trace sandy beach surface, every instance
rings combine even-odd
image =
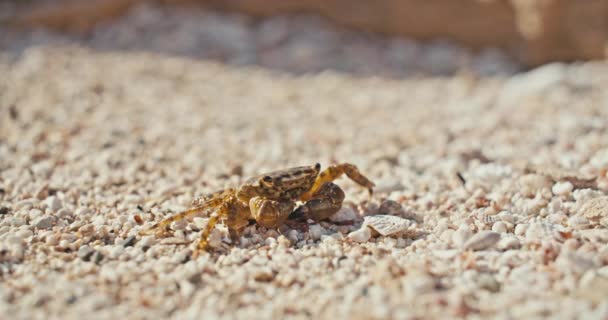
[[[0,56],[0,312],[12,319],[154,319],[319,319],[443,319],[456,317],[510,319],[607,319],[608,311],[608,63],[550,64],[525,72],[498,53],[471,53],[454,45],[418,43],[370,36],[358,40],[313,18],[303,18],[294,26],[281,17],[254,23],[245,18],[202,12],[227,34],[248,39],[243,30],[266,35],[251,42],[228,41],[226,51],[209,53],[201,48],[221,48],[223,36],[191,37],[196,13],[159,11],[145,7],[83,39],[42,32],[7,31]],[[212,252],[191,258],[208,215],[172,224],[170,235],[139,237],[138,232],[167,217],[190,207],[190,202],[205,193],[242,184],[248,177],[269,171],[319,162],[323,167],[340,162],[352,163],[377,184],[373,197],[346,177],[335,181],[347,193],[343,208],[328,221],[283,225],[277,231],[250,224],[237,243],[230,242],[225,226],[218,226],[212,235]],[[136,25],[146,25],[150,15],[164,17],[166,27],[147,37]],[[290,29],[317,27],[325,39],[291,36]],[[324,44],[366,43],[358,50],[331,51]],[[387,48],[402,53],[407,48],[406,60],[389,60]],[[218,35],[200,26],[201,34]],[[171,19],[185,23],[172,28]],[[177,40],[173,48],[162,41]],[[411,61],[422,61],[413,70]]]

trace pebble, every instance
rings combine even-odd
[[[32,236],[33,236],[33,232],[31,230],[25,229],[23,229],[16,232],[15,235],[21,239],[26,239]]]
[[[108,257],[111,259],[117,259],[124,251],[124,247],[120,245],[115,245],[117,246],[113,246],[108,252]]]
[[[148,248],[155,244],[156,240],[155,236],[144,236],[138,243],[138,245],[144,248]]]
[[[361,243],[367,242],[371,237],[371,231],[367,226],[363,225],[361,228],[348,234],[348,238],[352,239],[354,241]]]
[[[342,207],[341,209],[329,218],[330,221],[335,222],[345,222],[354,221],[358,219],[357,213],[352,208],[348,207]]]
[[[517,224],[514,231],[514,234],[520,236],[524,235],[529,227],[529,224],[522,223],[524,224]]]
[[[84,261],[90,261],[91,258],[95,251],[94,249],[87,245],[84,245],[80,247],[77,253],[77,256]]]
[[[503,238],[497,243],[497,247],[500,249],[505,250],[516,249],[520,248],[521,244],[521,243],[517,237],[513,236],[508,236]]]
[[[176,231],[181,230],[185,230],[188,224],[188,221],[184,219],[182,220],[175,221],[170,224],[170,229]]]
[[[10,225],[14,227],[20,227],[26,224],[26,220],[20,217],[12,217],[8,219]]]
[[[46,202],[48,208],[55,212],[59,211],[63,206],[62,202],[58,197],[54,196],[50,196],[45,200],[45,204]]]
[[[468,228],[464,227],[461,227],[455,231],[452,235],[452,242],[456,248],[462,248],[465,244],[467,240],[471,237],[472,233],[471,232]]]
[[[75,211],[75,215],[78,217],[82,217],[90,214],[91,212],[91,210],[87,207],[80,207]]]
[[[136,241],[136,237],[132,235],[125,239],[121,241],[120,245],[124,246],[122,247],[127,247],[132,246],[134,245]]]
[[[90,260],[95,263],[98,264],[103,260],[104,256],[100,251],[95,251],[92,256]]]
[[[569,196],[571,193],[574,187],[573,187],[572,183],[565,181],[567,182],[557,182],[553,185],[552,190],[553,194],[560,196]]]
[[[582,205],[578,211],[579,214],[588,219],[594,221],[601,221],[602,218],[608,218],[608,195],[603,197],[598,197],[587,201]]]
[[[584,217],[575,215],[575,216],[570,217],[568,220],[568,225],[574,229],[579,230],[588,229],[591,225],[588,219]]]
[[[313,240],[318,240],[320,239],[323,232],[323,228],[318,224],[314,224],[309,226],[309,233]]]
[[[500,240],[500,234],[496,232],[492,231],[481,231],[470,238],[466,242],[463,247],[464,249],[469,250],[483,250],[493,246]]]
[[[52,216],[43,216],[38,218],[34,221],[34,225],[36,228],[43,229],[51,229],[55,222],[55,218]]]
[[[506,233],[508,228],[507,229],[507,225],[504,222],[500,221],[498,221],[494,223],[492,227],[492,231],[499,233]]]

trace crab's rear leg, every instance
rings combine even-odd
[[[323,184],[319,190],[314,194],[312,196],[313,198],[307,201],[293,212],[291,216],[296,217],[303,217],[317,221],[326,219],[341,209],[345,196],[343,190],[335,184],[331,182],[328,182]]]
[[[319,174],[310,190],[300,197],[303,202],[313,198],[316,193],[322,188],[324,184],[334,181],[344,174],[345,174],[352,180],[358,184],[368,189],[370,195],[372,194],[375,184],[362,174],[355,165],[347,163],[341,163],[343,164],[333,165],[321,172]]]
[[[231,190],[224,190],[217,192],[213,193],[193,202],[196,206],[196,207],[179,213],[174,215],[159,222],[155,224],[148,229],[139,232],[140,235],[146,235],[153,234],[159,231],[166,231],[166,230],[170,224],[176,221],[182,220],[206,211],[212,209],[216,208],[222,204],[225,193],[231,192]]]

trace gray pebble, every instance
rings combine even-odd
[[[43,216],[38,218],[34,221],[34,225],[36,228],[43,229],[51,229],[55,221],[55,218],[51,216]]]
[[[96,251],[92,248],[87,245],[84,245],[80,247],[77,253],[77,256],[84,261],[89,261],[92,259],[91,258]]]
[[[127,247],[132,246],[134,245],[136,241],[136,237],[132,235],[133,236],[130,236],[121,242],[121,244],[123,247]]]
[[[464,249],[471,250],[483,250],[488,248],[492,246],[497,243],[500,239],[500,234],[496,232],[492,231],[481,231],[470,238],[464,245]]]

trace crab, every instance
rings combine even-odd
[[[321,165],[318,163],[312,166],[302,166],[271,172],[253,177],[245,181],[238,189],[230,188],[211,193],[193,201],[193,208],[170,217],[155,224],[149,229],[142,231],[142,235],[166,230],[171,223],[211,210],[215,211],[210,217],[206,226],[201,232],[200,242],[197,247],[197,251],[207,251],[209,237],[216,224],[221,221],[226,225],[232,239],[237,239],[244,228],[248,226],[250,220],[254,220],[258,225],[268,228],[277,228],[288,220],[290,216],[298,216],[317,221],[329,218],[341,208],[345,195],[342,189],[332,182],[344,174],[359,185],[367,188],[370,196],[373,192],[374,183],[360,173],[356,166],[348,163],[333,165],[321,171]],[[300,206],[296,208],[297,202],[301,202]]]

